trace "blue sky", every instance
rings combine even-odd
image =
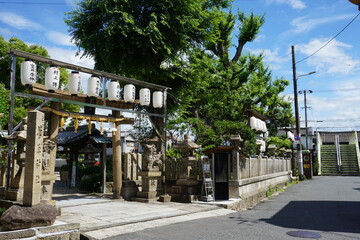
[[[266,21],[257,39],[253,42],[246,45],[245,50],[255,54],[263,53],[265,57],[265,62],[273,72],[274,77],[281,77],[290,80],[291,84],[284,93],[292,101],[293,95],[291,53],[291,46],[294,45],[296,50],[296,61],[302,60],[319,49],[342,29],[359,13],[358,8],[347,0],[234,0],[233,11],[240,10],[246,13],[265,14]],[[360,129],[360,47],[359,43],[360,35],[359,29],[360,21],[360,15],[352,24],[335,39],[313,56],[297,64],[297,74],[302,75],[313,71],[317,74],[298,78],[298,90],[313,90],[313,93],[307,95],[308,105],[312,107],[308,112],[308,119],[324,122],[309,122],[309,126],[326,130],[345,130]],[[71,43],[67,25],[64,23],[65,13],[75,7],[73,0],[9,0],[0,2],[0,35],[7,39],[14,36],[30,44],[39,44],[47,49],[52,58],[87,67],[93,67],[93,61],[85,58],[81,59],[75,55],[77,48]],[[303,107],[303,95],[299,95],[299,105]],[[28,3],[52,3],[50,4],[16,4],[17,2]],[[303,120],[304,120],[304,109],[299,109]],[[349,119],[346,121],[338,122],[342,119]]]

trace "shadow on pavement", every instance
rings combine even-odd
[[[292,201],[275,215],[269,219],[262,219],[260,220],[274,225],[287,228],[298,229],[305,229],[321,231],[341,232],[356,233],[360,233],[360,202],[344,201]]]

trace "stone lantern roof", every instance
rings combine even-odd
[[[184,137],[184,140],[180,143],[174,146],[175,149],[186,150],[184,151],[188,150],[188,151],[200,148],[201,146],[202,145],[198,145],[190,140],[188,135],[187,133]]]

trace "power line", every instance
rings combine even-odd
[[[21,2],[5,1],[0,1],[0,4],[5,4],[20,5],[20,4],[23,5],[67,5],[67,3],[63,2]]]
[[[343,89],[336,89],[320,90],[313,90],[313,92],[319,93],[334,92],[344,92],[355,91],[360,90],[360,88],[345,88]]]
[[[308,122],[316,122],[320,123],[323,122],[356,122],[360,121],[360,118],[356,118],[354,119],[335,119],[319,120],[308,120]],[[301,120],[301,122],[306,122],[303,120]]]
[[[324,48],[332,41],[344,31],[347,27],[351,25],[360,14],[359,12],[345,27],[332,38],[328,41],[321,47],[317,50],[308,56],[296,62],[296,64],[297,64],[311,57],[317,53]]]
[[[312,93],[321,93],[336,92],[343,92],[358,91],[360,90],[360,88],[345,88],[343,89],[333,89],[317,90],[312,90]],[[285,95],[288,94],[293,94],[293,92],[289,92],[291,93],[284,93]]]

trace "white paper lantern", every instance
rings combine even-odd
[[[21,63],[21,81],[22,85],[26,86],[27,85],[32,85],[37,82],[36,81],[37,72],[36,69],[36,64],[32,61],[28,59],[25,60],[25,61]]]
[[[287,131],[286,136],[287,134],[287,138],[291,139],[291,132],[289,131]]]
[[[49,92],[53,92],[59,88],[60,74],[60,70],[55,66],[51,66],[47,68],[45,72],[45,84],[46,90],[47,88]]]
[[[287,138],[291,140],[292,141],[296,140],[295,139],[294,134],[292,132],[288,131],[287,134]]]
[[[266,127],[266,123],[264,121],[260,120],[261,126],[261,130],[259,131],[264,132],[268,131],[267,130]]]
[[[262,140],[262,143],[260,148],[260,152],[265,152],[266,150],[266,144],[264,140]]]
[[[253,116],[251,117],[250,118],[250,128],[254,130],[256,129],[256,121],[257,121],[255,117]]]
[[[88,80],[87,91],[87,95],[93,97],[98,97],[100,93],[100,79],[96,76],[92,75]]]
[[[125,102],[134,102],[135,100],[135,86],[132,84],[127,84],[126,86],[125,84],[124,91],[124,98]]]
[[[149,94],[151,94],[149,89],[147,88],[142,88],[139,93],[140,97],[140,105],[143,106],[149,106],[150,104],[151,95]]]
[[[267,132],[268,131],[267,126],[265,121],[263,121],[264,125],[264,132]]]
[[[115,101],[119,100],[120,96],[120,86],[119,82],[115,80],[111,80],[109,83],[108,88],[108,99],[111,101]]]
[[[256,128],[255,127],[256,131],[262,131],[261,120],[257,118],[256,119],[256,126],[255,124]]]
[[[69,73],[68,86],[68,91],[73,95],[77,95],[81,90],[81,77],[80,73],[76,71],[71,71],[73,72]]]
[[[153,107],[156,108],[162,108],[163,106],[163,93],[160,91],[157,91],[153,92]]]

